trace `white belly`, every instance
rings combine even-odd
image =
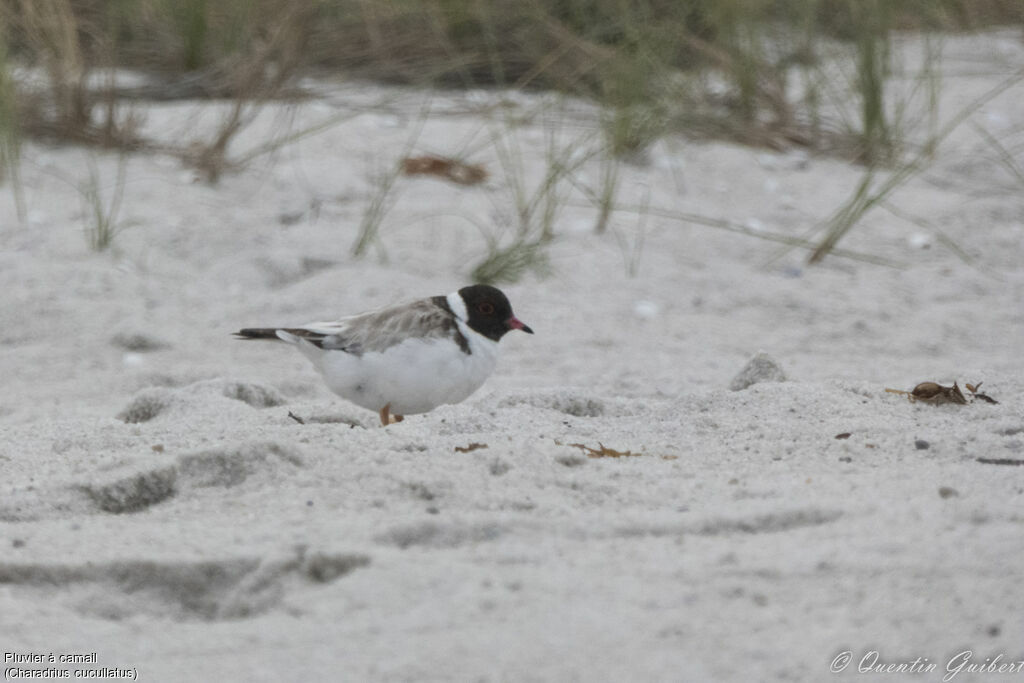
[[[423,413],[442,405],[461,402],[479,388],[494,369],[497,357],[497,343],[465,329],[472,353],[467,354],[449,339],[410,339],[380,352],[372,352],[356,355],[337,350],[320,352],[311,358],[331,390],[343,398],[364,408],[377,411],[389,404],[391,414],[403,415]]]

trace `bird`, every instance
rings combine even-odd
[[[518,330],[530,334],[534,331],[515,316],[505,293],[492,286],[474,283],[449,294],[419,299],[327,322],[317,322],[297,327],[244,328],[235,333],[235,338],[249,340],[279,340],[295,346],[314,366],[332,392],[352,403],[378,413],[382,426],[402,421],[406,415],[426,413],[441,405],[459,403],[475,392],[493,372],[497,361],[499,340],[509,331]]]

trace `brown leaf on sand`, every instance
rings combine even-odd
[[[600,441],[597,448],[592,448],[580,443],[568,444],[573,447],[583,450],[588,457],[593,458],[614,457],[612,458],[640,456],[644,454],[630,451],[619,451],[605,447]]]
[[[975,399],[979,399],[992,404],[998,404],[998,401],[985,394],[979,392],[980,388],[983,382],[980,382],[975,385],[969,383],[965,383],[965,386]]]
[[[912,402],[920,401],[935,405],[946,404],[954,404],[965,405],[979,399],[992,404],[999,403],[990,397],[978,391],[982,383],[974,384],[966,383],[965,386],[970,394],[970,400],[964,394],[955,381],[951,388],[931,381],[919,383],[910,392],[887,388],[886,392],[904,395]]]
[[[959,387],[956,383],[951,387],[945,387],[934,382],[921,382],[909,393],[913,400],[923,401],[938,404],[946,403],[965,404],[968,402]]]
[[[598,442],[598,448],[593,448],[581,443],[576,443],[564,444],[556,439],[554,441],[556,445],[565,445],[582,450],[589,458],[600,458],[609,457],[613,458],[628,457],[636,457],[648,455],[646,453],[629,451],[620,451],[606,447],[602,443]],[[679,456],[671,455],[663,455],[659,457],[663,460],[676,460]]]
[[[600,441],[597,448],[592,448],[580,443],[567,444],[568,446],[580,449],[590,458],[596,458],[611,457],[615,458],[640,456],[644,454],[630,451],[619,451],[605,447]]]
[[[456,452],[463,453],[468,453],[480,449],[484,449],[489,448],[487,444],[477,442],[473,442],[464,447],[457,446],[453,448]]]
[[[480,164],[469,164],[453,159],[430,155],[426,156],[405,158],[402,162],[402,170],[405,175],[432,175],[444,178],[461,185],[476,185],[486,180],[488,176],[486,169]]]

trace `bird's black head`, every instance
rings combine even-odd
[[[518,329],[533,335],[532,329],[514,316],[508,298],[499,289],[486,285],[473,285],[462,288],[459,292],[467,311],[467,323],[470,328],[488,338],[497,341],[508,331]]]

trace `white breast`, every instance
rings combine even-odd
[[[391,414],[403,415],[427,412],[440,405],[461,402],[478,389],[493,371],[496,364],[498,344],[466,327],[461,321],[457,321],[459,329],[468,341],[471,353],[467,354],[450,338],[410,339],[382,351],[355,355],[340,351],[323,351],[312,359],[331,390],[340,396],[364,408],[377,411],[390,404]]]

